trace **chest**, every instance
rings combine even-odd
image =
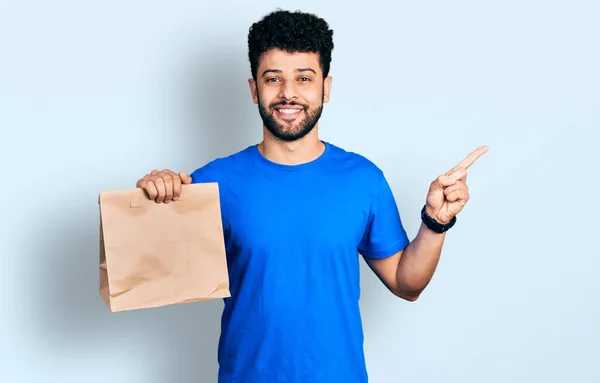
[[[228,247],[251,253],[274,253],[289,252],[299,248],[308,253],[328,253],[342,250],[355,251],[363,235],[369,217],[370,201],[366,194],[350,185],[326,181],[313,185],[283,185],[264,183],[252,184],[243,189],[230,190],[228,197],[223,199],[223,217],[226,228],[226,239]]]

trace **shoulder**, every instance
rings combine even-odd
[[[373,181],[376,181],[384,178],[384,174],[381,168],[370,159],[364,155],[351,151],[342,148],[328,142],[331,160],[335,163],[335,167],[344,173],[348,173],[358,175],[369,178]]]
[[[245,172],[249,162],[249,152],[252,147],[248,147],[230,155],[214,159],[202,166],[196,169],[190,174],[193,183],[204,182],[218,182],[224,179],[229,178],[233,175]]]

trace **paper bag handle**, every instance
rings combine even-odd
[[[136,208],[140,207],[141,203],[141,197],[139,193],[132,193],[130,197],[130,208]]]

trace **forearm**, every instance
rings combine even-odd
[[[406,296],[416,298],[423,291],[430,281],[434,273],[439,261],[443,243],[445,238],[446,233],[440,234],[436,233],[427,228],[422,222],[418,232],[414,240],[407,246],[398,264],[398,268],[396,274],[397,286]]]

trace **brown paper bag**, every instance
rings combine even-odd
[[[154,307],[228,297],[230,293],[218,188],[216,183],[183,185],[180,199],[166,204],[150,200],[141,188],[100,192],[99,197],[100,219],[100,295],[112,312]]]

